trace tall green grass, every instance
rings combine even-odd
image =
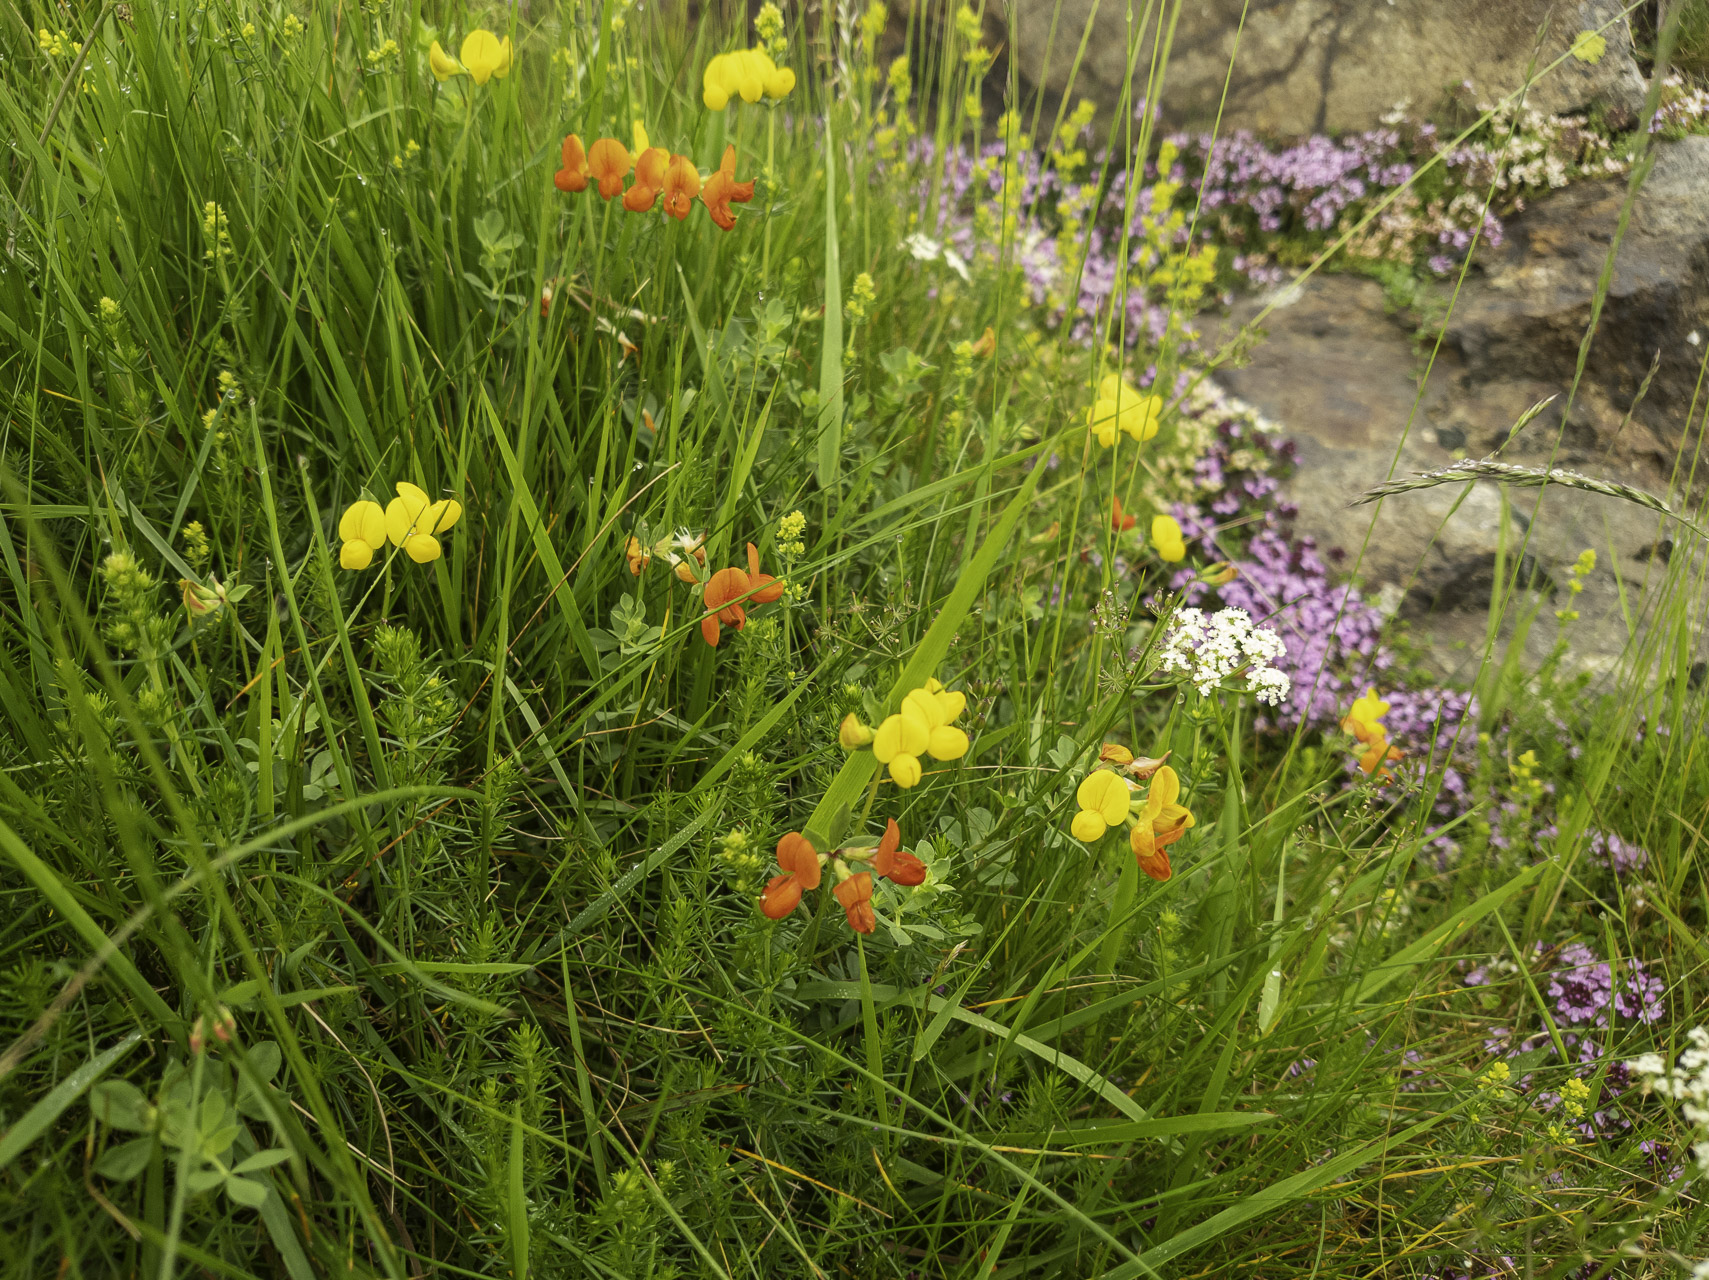
[[[1341,743],[1315,734],[1279,743],[1236,696],[1201,699],[1157,678],[1133,600],[1087,626],[1110,576],[1107,493],[1084,442],[1087,391],[1111,360],[1028,313],[1012,274],[930,272],[896,247],[929,220],[910,184],[993,124],[968,115],[976,81],[955,23],[919,10],[905,28],[929,159],[878,159],[885,73],[848,10],[790,34],[801,85],[782,107],[701,108],[698,68],[751,36],[732,21],[604,4],[539,11],[317,6],[293,36],[285,9],[35,6],[0,28],[0,107],[12,143],[0,278],[0,371],[6,390],[0,629],[0,882],[11,910],[1,940],[0,1176],[7,1263],[19,1275],[1423,1275],[1445,1257],[1512,1255],[1530,1275],[1651,1268],[1698,1238],[1701,1211],[1661,1199],[1639,1142],[1685,1140],[1661,1109],[1584,1154],[1553,1139],[1534,1104],[1478,1085],[1490,1027],[1549,1025],[1536,951],[1576,936],[1666,976],[1672,1023],[1609,1033],[1603,1062],[1660,1046],[1691,1021],[1709,903],[1696,864],[1709,778],[1698,749],[1700,548],[1682,546],[1657,583],[1625,682],[1600,699],[1538,686],[1491,650],[1489,671],[1527,730],[1558,707],[1584,754],[1550,761],[1566,809],[1553,860],[1434,871],[1422,857],[1427,799],[1342,782]],[[634,120],[709,170],[730,141],[760,189],[731,234],[553,190],[562,134],[627,136]],[[779,834],[871,834],[890,816],[934,866],[933,890],[885,904],[899,926],[857,940],[827,901],[775,926],[753,908]],[[1125,847],[1092,853],[1066,836],[1074,788],[1107,737],[1174,758],[1199,821],[1165,884],[1138,878]],[[835,745],[844,714],[880,715],[929,675],[969,691],[973,749],[904,793]],[[747,542],[795,589],[712,650],[698,638],[699,605],[659,558],[636,578],[625,550],[681,528],[704,534],[708,565],[742,564]],[[404,480],[467,509],[433,563],[339,570],[337,515]],[[513,71],[480,87],[427,74],[424,20],[448,47],[482,20],[515,40]],[[1642,837],[1657,867],[1638,900],[1582,865],[1590,820]],[[1145,5],[1129,37],[1135,99],[1158,96],[1176,6]],[[176,581],[249,591],[191,626]],[[1127,102],[1107,134],[1118,160],[1155,150]],[[1492,985],[1466,990],[1460,962],[1519,960]],[[201,1145],[221,1178],[193,1185],[180,1149]],[[841,307],[864,271],[878,300],[863,319]],[[799,554],[776,531],[794,509],[808,522]]]

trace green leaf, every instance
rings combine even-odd
[[[268,1197],[268,1189],[265,1184],[240,1177],[233,1176],[225,1179],[224,1190],[231,1200],[241,1206],[248,1208],[259,1208]]]
[[[91,1110],[97,1119],[111,1127],[145,1133],[153,1128],[153,1108],[147,1097],[139,1088],[126,1080],[106,1081],[94,1088],[91,1095]]]
[[[103,1152],[94,1165],[95,1172],[110,1180],[123,1181],[136,1177],[147,1168],[155,1148],[155,1139],[150,1136],[131,1140]]]
[[[290,1152],[282,1148],[270,1148],[259,1151],[240,1162],[231,1170],[235,1174],[246,1174],[271,1168],[290,1159]]]

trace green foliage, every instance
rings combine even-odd
[[[1167,309],[1167,324],[1133,352],[1092,349],[1024,294],[1004,253],[967,263],[927,235],[951,146],[977,136],[995,54],[975,9],[907,27],[905,54],[885,57],[882,7],[807,26],[768,6],[754,32],[616,1],[488,13],[515,49],[505,76],[436,78],[428,51],[457,48],[479,14],[363,6],[32,6],[0,27],[0,108],[14,144],[0,275],[0,374],[9,412],[0,479],[0,857],[0,1239],[20,1275],[868,1275],[1419,1274],[1464,1255],[1614,1263],[1642,1230],[1651,1261],[1693,1248],[1699,1221],[1656,1187],[1688,1134],[1661,1106],[1612,1092],[1612,1063],[1667,1046],[1675,1025],[1618,1017],[1594,1033],[1595,1070],[1560,1060],[1545,991],[1565,944],[1646,963],[1680,1024],[1696,1008],[1705,906],[1696,864],[1706,794],[1687,569],[1670,569],[1625,689],[1599,702],[1569,674],[1571,598],[1561,603],[1559,653],[1535,676],[1489,655],[1489,738],[1387,783],[1352,772],[1346,733],[1259,720],[1245,672],[1196,693],[1159,659],[1177,563],[1158,559],[1148,520],[1196,494],[1195,465],[1241,411],[1194,389],[1168,405],[1155,440],[1093,448],[1085,418],[1101,376],[1158,362],[1170,387],[1221,253],[1179,244],[1186,190],[1168,182],[1142,228],[1133,286]],[[756,191],[728,230],[553,187],[563,134],[630,139],[633,124],[710,174],[730,144]],[[1143,783],[1109,837],[1073,839],[1078,789],[1109,741],[1170,761],[1195,824],[1169,845],[1170,878],[1140,876],[1125,824],[1153,820]],[[916,787],[838,745],[847,718],[880,726],[931,679],[967,696],[955,749],[926,750]],[[702,110],[697,76],[711,55],[758,42],[802,74],[792,100]],[[776,921],[756,910],[781,836],[803,830],[825,845],[824,882]],[[874,859],[890,819],[921,871],[876,879],[871,933],[849,932],[836,880]],[[1456,866],[1436,864],[1436,803],[1451,765],[1469,771]],[[1623,878],[1589,856],[1590,821],[1649,849],[1645,879]],[[1042,132],[1063,173],[1112,175],[1082,144],[1088,111]],[[399,534],[342,528],[353,505],[406,503]],[[963,214],[1008,249],[1016,228],[996,201],[971,198]],[[735,571],[737,609],[707,638],[709,590]],[[1622,1120],[1577,1146],[1566,1103]],[[423,533],[407,487],[462,514]],[[1059,243],[1083,265],[1090,225],[1067,209]],[[1485,1044],[1503,1027],[1522,1041],[1509,1081]]]

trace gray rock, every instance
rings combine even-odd
[[[1506,461],[1564,466],[1663,492],[1666,478],[1639,462],[1617,460],[1606,446],[1619,434],[1625,411],[1598,388],[1586,389],[1557,448],[1558,416],[1541,416],[1510,441],[1509,429],[1531,404],[1563,388],[1520,361],[1476,378],[1455,346],[1445,345],[1420,391],[1421,356],[1412,322],[1387,312],[1379,285],[1349,276],[1326,276],[1285,292],[1263,324],[1268,334],[1244,367],[1219,371],[1217,380],[1277,421],[1298,446],[1298,468],[1285,493],[1299,508],[1296,531],[1314,537],[1329,563],[1359,579],[1369,598],[1390,601],[1411,621],[1445,675],[1470,675],[1481,659],[1488,602],[1503,531],[1501,490],[1491,482],[1445,486],[1390,497],[1379,507],[1350,505],[1363,491],[1385,480],[1447,465],[1459,453],[1480,456],[1500,447]],[[1532,661],[1540,660],[1556,637],[1553,609],[1566,606],[1571,566],[1583,549],[1595,549],[1599,563],[1577,605],[1570,658],[1583,669],[1609,669],[1627,645],[1629,617],[1640,618],[1663,568],[1656,544],[1678,535],[1657,515],[1616,499],[1553,488],[1545,491],[1511,490],[1506,539],[1509,557],[1525,554],[1525,573],[1544,594],[1543,612],[1526,645]],[[1227,324],[1238,327],[1267,300],[1249,299],[1236,307]],[[1630,423],[1624,430],[1649,442],[1638,454],[1660,448],[1642,424]]]
[[[1605,27],[1606,51],[1594,66],[1568,56],[1531,87],[1526,102],[1540,110],[1559,114],[1598,102],[1635,113],[1645,89],[1632,55],[1631,37],[1618,0],[1250,0],[1192,0],[1180,7],[1161,100],[1165,118],[1173,124],[1206,127],[1215,118],[1232,57],[1234,64],[1222,126],[1283,134],[1370,129],[1400,101],[1426,113],[1442,106],[1451,88],[1469,80],[1478,96],[1492,101],[1524,85],[1530,67],[1546,68],[1564,53],[1580,31]],[[1130,63],[1129,11],[1137,23],[1142,8],[1106,0],[1009,0],[1015,25],[1012,53],[1025,80],[1054,96],[1090,97],[1108,112],[1117,108]],[[1135,31],[1140,49],[1132,101],[1142,98],[1151,49]],[[1087,35],[1078,72],[1074,63]]]
[[[1630,224],[1620,242],[1613,277],[1587,364],[1589,383],[1615,399],[1631,400],[1658,355],[1657,376],[1636,413],[1667,446],[1651,461],[1666,465],[1681,440],[1709,338],[1709,137],[1696,136],[1663,146],[1634,204]],[[1504,244],[1474,258],[1474,277],[1454,309],[1447,330],[1472,382],[1503,381],[1517,368],[1564,387],[1573,376],[1597,284],[1618,224],[1628,184],[1612,180],[1578,183],[1539,201],[1508,224]],[[1617,450],[1630,456],[1633,440],[1614,441]]]

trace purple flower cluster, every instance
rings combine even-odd
[[[1373,191],[1396,187],[1410,179],[1416,169],[1396,129],[1385,128],[1333,139],[1319,134],[1280,148],[1244,130],[1220,139],[1182,136],[1176,140],[1185,153],[1202,157],[1200,182],[1205,210],[1249,209],[1261,231],[1280,231],[1295,218],[1308,230],[1325,231],[1335,226],[1344,210]],[[1434,126],[1424,125],[1414,132],[1411,141],[1428,144],[1435,140]]]
[[[1609,1007],[1621,1016],[1649,1024],[1660,1020],[1666,1014],[1662,981],[1648,974],[1644,964],[1635,958],[1627,959],[1626,972],[1618,981],[1610,963],[1600,960],[1594,951],[1582,943],[1572,943],[1563,949],[1545,992],[1554,1001],[1557,1020],[1564,1025],[1607,1028]]]
[[[1613,833],[1594,831],[1589,842],[1589,851],[1593,859],[1600,865],[1620,876],[1643,869],[1649,863],[1649,853],[1643,847],[1630,843]]]

